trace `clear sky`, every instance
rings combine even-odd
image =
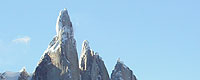
[[[1,0],[0,3],[0,72],[9,71],[19,71],[24,65],[29,72],[33,72],[41,56],[56,33],[55,27],[58,14],[61,9],[67,8],[73,24],[75,32],[75,38],[77,42],[77,48],[80,56],[82,41],[86,39],[90,42],[90,46],[94,51],[98,52],[103,59],[110,74],[116,63],[118,56],[129,67],[131,68],[139,80],[200,80],[199,74],[200,74],[200,5],[200,0],[30,0]]]

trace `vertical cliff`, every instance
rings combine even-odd
[[[74,34],[72,24],[69,17],[68,13],[66,9],[62,10],[62,12],[61,10],[57,20],[56,29],[57,34],[54,38],[50,43],[48,47],[37,66],[32,78],[34,80],[79,80],[80,72],[79,73],[78,60],[76,45],[76,42],[74,38]]]
[[[103,60],[102,59],[98,54],[99,53],[93,53],[95,52],[91,50],[89,46],[89,42],[85,40],[82,45],[82,51],[79,63],[80,68],[81,72],[80,71],[81,75],[81,80],[110,80],[109,77],[108,73]]]

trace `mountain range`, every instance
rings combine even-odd
[[[18,72],[11,72],[7,71],[7,72],[0,73],[0,80],[137,80],[135,75],[134,75],[132,70],[128,67],[127,67],[119,58],[110,77],[109,75],[103,60],[98,53],[92,50],[89,45],[89,42],[86,40],[83,41],[81,55],[79,60],[78,58],[78,54],[76,46],[76,41],[74,38],[74,33],[72,23],[70,20],[67,9],[62,9],[64,10],[61,10],[57,19],[56,28],[56,34],[52,41],[49,43],[48,47],[44,52],[34,72],[35,73],[28,73],[25,68],[22,68],[22,70]]]

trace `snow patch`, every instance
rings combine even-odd
[[[26,68],[24,67],[19,71],[22,72],[26,71]]]

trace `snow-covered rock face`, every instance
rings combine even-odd
[[[121,61],[119,60],[121,59],[118,59],[117,64],[116,63],[115,68],[112,72],[111,76],[111,80],[137,80],[135,76],[132,71],[133,70],[131,70]]]
[[[94,51],[91,50],[89,46],[89,42],[85,40],[82,45],[82,51],[79,64],[81,72],[80,71],[81,76],[81,80],[110,80],[109,77],[108,73],[103,61],[100,56],[96,53],[94,55]]]
[[[57,19],[56,30],[57,34],[56,35],[50,43],[48,47],[44,53],[36,68],[35,72],[34,72],[32,80],[79,80],[80,72],[79,73],[78,58],[76,46],[76,42],[74,38],[73,28],[68,13],[66,9],[65,9],[61,11],[60,11],[59,15]]]
[[[57,35],[59,39],[65,40],[69,38],[74,37],[74,35],[71,20],[70,22],[70,18],[66,9],[65,9],[61,11],[60,11],[59,15],[57,19],[56,28]]]

